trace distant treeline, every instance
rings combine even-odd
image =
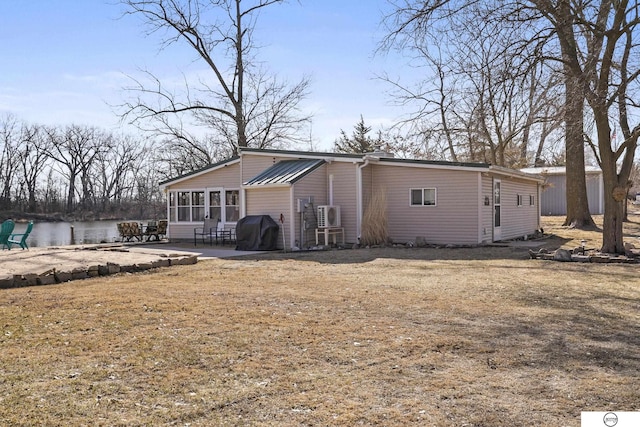
[[[158,184],[165,176],[158,171],[167,170],[155,160],[149,142],[126,135],[120,135],[93,127],[80,125],[48,126],[22,122],[12,115],[0,116],[0,216],[24,218],[40,217],[52,220],[61,219],[161,218],[166,216],[163,194],[159,191]]]

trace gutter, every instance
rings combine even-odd
[[[489,166],[489,171],[500,175],[514,178],[518,178],[532,180],[542,184],[546,181],[546,178],[541,175],[530,174],[511,169],[493,165]]]

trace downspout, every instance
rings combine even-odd
[[[365,157],[365,160],[363,164],[357,167],[356,179],[357,181],[357,228],[357,243],[360,244],[361,233],[363,214],[363,186],[362,171],[369,163],[369,158]]]
[[[477,243],[480,244],[483,242],[484,235],[483,218],[484,203],[483,202],[483,195],[482,188],[483,190],[482,181],[483,181],[482,172],[478,172],[478,186],[477,191],[478,191],[477,214],[478,217],[477,222]]]
[[[243,185],[243,168],[242,151],[239,152],[240,160],[240,180],[239,184],[240,190],[240,217],[243,218],[247,215],[246,202],[246,189]]]

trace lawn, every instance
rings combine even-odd
[[[431,426],[580,426],[580,411],[640,411],[640,282],[638,265],[561,263],[528,259],[528,252],[505,247],[452,249],[371,249],[260,256],[254,258],[200,261],[196,266],[178,266],[144,273],[118,275],[51,286],[0,290],[0,420],[2,425],[54,425],[327,426],[332,425]],[[570,247],[585,236],[551,221],[544,227],[558,235],[547,244]],[[638,233],[638,222],[629,224],[629,234]]]

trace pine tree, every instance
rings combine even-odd
[[[334,151],[340,153],[356,153],[358,154],[374,152],[381,143],[381,138],[372,138],[367,134],[373,129],[369,126],[366,127],[362,114],[360,120],[355,126],[350,138],[343,129],[340,138],[335,141],[335,147]]]

